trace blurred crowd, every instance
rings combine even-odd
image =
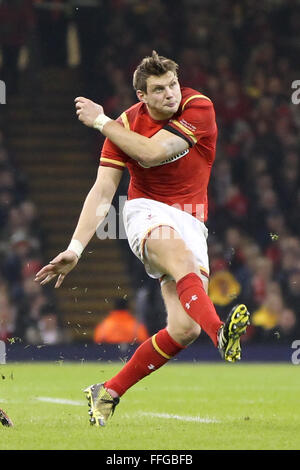
[[[68,67],[67,42],[71,24],[76,31],[80,50],[79,68],[82,72],[86,96],[103,103],[106,114],[115,117],[137,100],[132,89],[132,74],[137,63],[154,49],[160,54],[173,58],[180,64],[179,77],[182,85],[193,87],[210,97],[214,103],[219,131],[217,154],[209,189],[209,251],[211,268],[210,295],[222,317],[239,301],[246,303],[252,313],[252,324],[246,339],[260,341],[290,341],[300,335],[300,173],[299,152],[300,110],[292,100],[293,82],[300,78],[298,59],[299,54],[300,4],[298,0],[214,0],[50,0],[1,0],[0,17],[3,72],[15,75],[16,65],[21,48],[27,41],[31,55],[39,58],[39,67]],[[164,311],[158,285],[147,278],[138,262],[130,256],[131,272],[135,272],[133,284],[137,293],[136,304],[140,316],[144,318],[150,335],[165,322]],[[37,246],[30,247],[31,256],[22,254],[23,248],[12,249],[12,244],[24,227],[15,227],[22,221],[33,206],[25,199],[5,215],[6,228],[2,233],[2,241],[9,243],[10,256],[26,259],[25,264],[19,263],[19,288],[21,281],[23,291],[31,264],[40,262]],[[14,262],[7,259],[4,286],[11,281],[9,275],[15,276]],[[125,193],[128,180],[124,176],[120,191]],[[17,20],[19,14],[25,26],[20,30]],[[9,17],[9,5],[15,11]],[[12,18],[9,32],[7,18]],[[18,90],[17,79],[11,82]]]
[[[31,344],[55,344],[61,340],[59,322],[59,318],[51,292],[34,282],[35,274],[42,266],[44,261],[42,255],[45,239],[40,227],[36,206],[30,199],[30,186],[23,174],[19,172],[12,155],[7,150],[3,135],[0,131],[0,274],[0,341],[24,341]]]

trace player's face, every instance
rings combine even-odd
[[[162,120],[167,119],[177,112],[181,101],[181,91],[177,76],[172,72],[170,71],[160,76],[150,76],[147,80],[147,92],[138,91],[138,98],[145,103],[152,118],[158,120]]]

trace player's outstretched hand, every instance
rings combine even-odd
[[[45,266],[36,274],[35,281],[40,283],[41,285],[45,285],[53,279],[57,277],[55,288],[59,288],[64,280],[65,276],[77,265],[78,261],[78,257],[74,252],[70,250],[66,250],[53,259],[50,263]]]
[[[86,98],[82,97],[77,97],[75,100],[76,113],[80,121],[84,124],[89,127],[93,127],[95,119],[97,118],[99,114],[103,114],[104,111],[102,106]]]

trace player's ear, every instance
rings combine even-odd
[[[140,101],[144,103],[147,103],[146,96],[145,92],[144,92],[141,90],[137,90],[136,93],[137,97],[139,100]]]

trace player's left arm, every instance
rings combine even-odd
[[[163,129],[150,138],[141,135],[133,131],[127,129],[117,122],[105,116],[102,106],[82,97],[75,98],[78,119],[89,127],[94,127],[100,130],[107,138],[121,149],[124,153],[145,166],[154,166],[173,156],[177,155],[187,149],[190,145],[188,141],[181,135],[177,135],[167,130]]]

